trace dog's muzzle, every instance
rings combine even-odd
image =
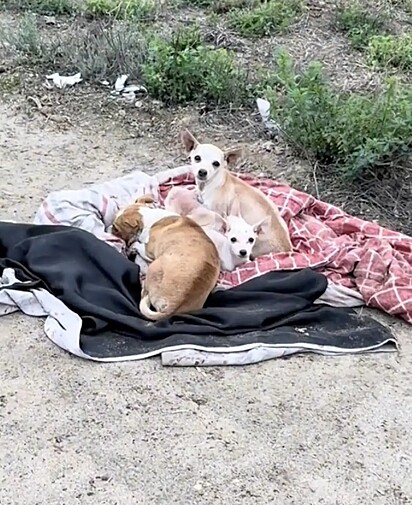
[[[208,176],[207,170],[201,169],[197,172],[197,176],[198,180],[203,181],[205,181],[207,178],[207,174]]]

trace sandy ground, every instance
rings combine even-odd
[[[387,319],[403,345],[400,354],[331,358],[309,356],[273,361],[245,368],[163,369],[157,359],[123,364],[95,364],[73,358],[50,343],[43,333],[42,322],[16,314],[1,319],[0,424],[0,505],[70,505],[191,504],[400,505],[412,503],[411,431],[412,427],[412,330],[407,325]],[[155,167],[157,160],[171,164],[177,153],[159,152],[156,144],[128,137],[123,131],[97,135],[92,128],[60,130],[39,118],[31,122],[0,104],[0,219],[30,220],[41,200],[50,190],[80,187],[84,184],[117,176],[137,165]]]

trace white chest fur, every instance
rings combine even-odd
[[[144,229],[146,228],[150,229],[155,223],[166,217],[175,216],[179,215],[174,212],[168,211],[164,209],[160,208],[140,207],[139,211],[143,219],[143,223]]]

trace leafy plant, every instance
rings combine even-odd
[[[36,16],[32,13],[28,13],[23,16],[16,29],[7,28],[5,27],[1,30],[0,37],[0,45],[7,50],[16,52],[25,57],[30,57],[36,60],[41,60],[48,48],[47,43],[43,38],[38,28]]]
[[[299,0],[267,0],[255,7],[233,11],[229,17],[229,25],[241,35],[247,37],[262,37],[270,35],[286,30],[297,18],[302,11],[302,2]]]
[[[153,17],[157,13],[158,7],[158,2],[155,0],[86,0],[84,7],[84,11],[97,17],[100,16],[112,16],[118,19],[145,19]]]
[[[249,7],[249,8],[257,5],[259,0],[214,0],[211,6],[213,11],[219,14],[228,12],[232,10],[244,8]]]
[[[374,15],[372,15],[358,4],[355,3],[348,6],[340,7],[337,11],[337,21],[339,28],[347,34],[352,46],[357,49],[362,49],[368,46],[370,39],[374,36],[386,31],[386,21],[383,15],[378,12]]]
[[[321,65],[317,63],[311,63],[305,71],[297,72],[292,61],[286,53],[280,53],[277,62],[277,71],[273,80],[273,86],[267,89],[267,95],[272,107],[272,116],[285,132],[286,136],[296,148],[307,156],[320,162],[323,166],[330,164],[345,178],[354,179],[379,166],[389,166],[394,160],[406,155],[412,145],[412,88],[400,84],[392,78],[383,91],[374,93],[336,93],[325,77]]]
[[[61,43],[58,55],[59,68],[68,71],[75,69],[82,73],[83,78],[92,80],[109,79],[113,80],[122,74],[128,74],[131,78],[140,79],[141,75],[141,66],[145,60],[147,53],[147,42],[137,27],[126,23],[119,24],[115,23],[108,26],[101,23],[97,23],[84,30],[78,29],[70,34],[71,39],[69,44]]]
[[[245,8],[257,5],[260,0],[182,0],[182,4],[185,5],[200,7],[204,8],[206,7],[211,8],[212,11],[218,13],[223,13],[228,12],[233,9]]]
[[[375,36],[370,39],[367,51],[368,53],[368,58],[372,63],[381,67],[392,66],[410,70],[412,69],[412,34],[405,34],[397,36],[389,35],[381,35]]]
[[[205,46],[202,40],[199,30],[196,28],[182,29],[174,33],[169,41],[156,36],[152,39],[149,45],[149,56],[142,68],[145,83],[152,95],[169,103],[183,103],[193,101],[207,101],[214,104],[227,103],[239,103],[245,100],[246,94],[246,74],[237,64],[232,53],[224,49],[216,49]]]
[[[31,11],[35,13],[47,15],[68,15],[78,12],[78,6],[74,0],[0,0],[0,6],[27,11]]]

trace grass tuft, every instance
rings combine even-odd
[[[141,20],[154,18],[158,12],[159,4],[159,0],[86,0],[84,7],[85,12],[96,17],[109,16],[119,19],[126,20]]]
[[[353,93],[349,94],[336,92],[324,76],[322,66],[318,63],[312,63],[306,70],[299,72],[295,69],[292,61],[286,53],[281,53],[277,61],[277,71],[274,76],[272,88],[267,89],[267,95],[271,102],[273,118],[281,125],[287,137],[300,152],[326,166],[331,165],[335,167],[339,175],[346,179],[355,179],[366,174],[370,170],[379,168],[390,169],[392,163],[403,159],[409,152],[412,142],[412,87],[399,84],[395,79],[390,80],[383,91],[372,93]]]
[[[301,0],[267,0],[255,7],[231,11],[229,15],[229,25],[241,35],[247,37],[263,37],[272,35],[284,31],[297,20],[298,16],[302,13],[303,8]]]
[[[32,13],[27,13],[22,18],[16,29],[2,27],[0,31],[0,47],[10,54],[17,53],[19,57],[30,58],[35,65],[42,61],[45,53],[48,52],[49,43],[41,34],[38,28],[36,15]]]
[[[412,35],[410,34],[398,35],[400,36],[388,35],[378,35],[371,38],[367,50],[367,55],[369,60],[373,65],[384,68],[390,66],[396,67],[405,70],[412,70]]]
[[[337,11],[337,22],[340,29],[347,34],[352,46],[356,49],[363,49],[367,47],[371,38],[376,35],[386,32],[386,19],[381,13],[377,12],[373,15],[358,4],[355,3],[348,6],[340,7]]]
[[[0,7],[19,10],[26,12],[30,11],[34,13],[45,15],[71,15],[78,12],[78,4],[73,0],[0,0]]]

